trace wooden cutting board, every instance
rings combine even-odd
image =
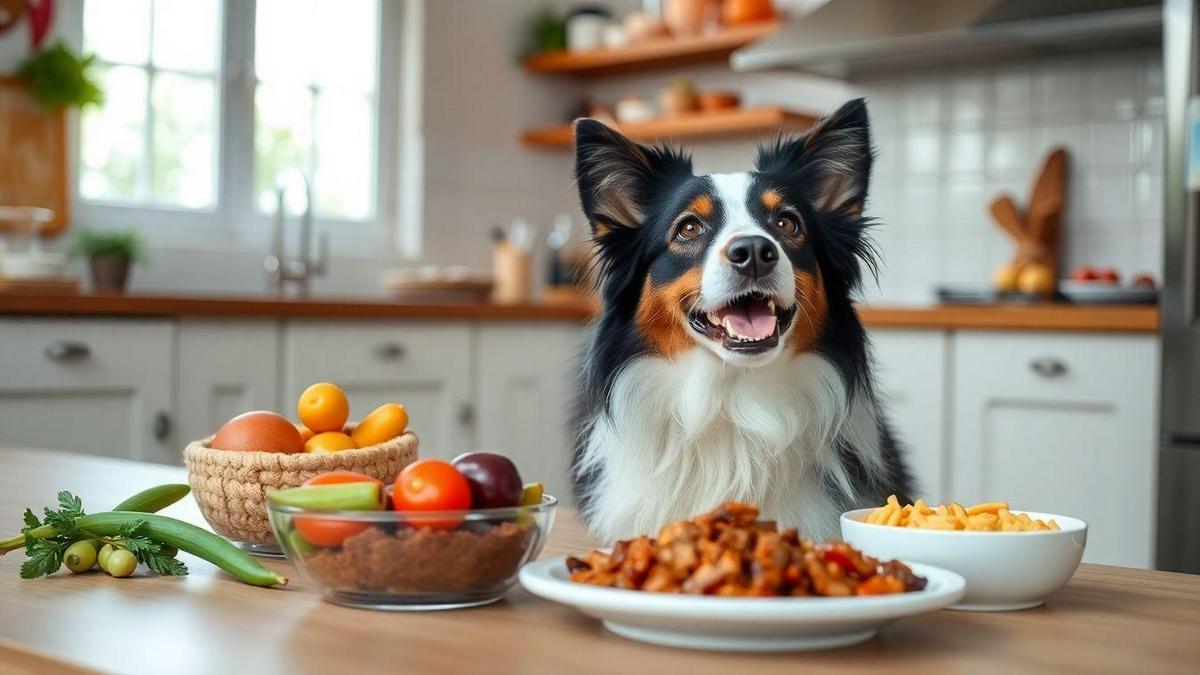
[[[0,206],[37,206],[53,209],[56,218],[42,229],[45,235],[58,234],[65,228],[69,218],[68,166],[64,111],[48,113],[30,96],[24,83],[14,77],[0,76]]]

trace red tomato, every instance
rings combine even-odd
[[[1099,270],[1097,273],[1097,278],[1098,280],[1110,283],[1118,283],[1120,279],[1118,271],[1115,268],[1109,267]]]
[[[297,517],[294,521],[295,528],[308,542],[321,547],[338,547],[348,538],[364,531],[370,527],[370,523],[325,519]],[[303,483],[304,486],[364,482],[377,482],[382,488],[383,482],[364,474],[344,470],[337,470],[316,475]]]
[[[1076,281],[1093,281],[1098,277],[1095,269],[1089,266],[1079,266],[1071,273],[1071,278]]]
[[[433,459],[421,459],[409,465],[399,472],[394,482],[392,498],[393,506],[396,511],[439,511],[468,510],[471,505],[470,487],[466,478],[449,462]],[[414,526],[438,529],[452,529],[461,522],[461,517],[451,517],[431,519],[414,517],[409,520]]]

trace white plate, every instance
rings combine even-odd
[[[751,651],[789,651],[821,649],[853,645],[869,640],[879,629],[895,619],[940,609],[960,601],[966,584],[959,574],[928,565],[911,564],[913,571],[929,581],[923,591],[882,596],[839,598],[812,597],[794,598],[727,598],[646,592],[601,587],[570,581],[564,556],[529,563],[520,572],[520,582],[530,593],[570,606],[601,620],[610,631],[631,639],[668,646],[712,650]]]

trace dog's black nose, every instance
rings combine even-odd
[[[755,278],[763,276],[769,273],[773,270],[778,259],[778,252],[774,243],[766,237],[757,235],[738,237],[730,241],[726,248],[726,256],[733,268],[742,274]]]

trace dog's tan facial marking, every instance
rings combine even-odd
[[[636,317],[636,322],[642,334],[657,354],[670,358],[694,346],[694,341],[685,328],[687,307],[691,307],[700,294],[701,284],[701,270],[692,269],[665,285],[655,285],[650,279],[645,282]]]
[[[688,208],[691,212],[703,218],[706,218],[712,215],[714,208],[714,202],[712,197],[708,195],[699,195],[689,203]]]
[[[823,286],[823,280],[819,271],[796,270],[794,274],[798,306],[792,329],[787,341],[790,348],[795,354],[806,353],[815,348],[820,338],[827,317],[828,307]]]
[[[772,210],[778,207],[782,202],[782,197],[779,192],[773,189],[768,189],[762,193],[761,202],[766,209]]]

